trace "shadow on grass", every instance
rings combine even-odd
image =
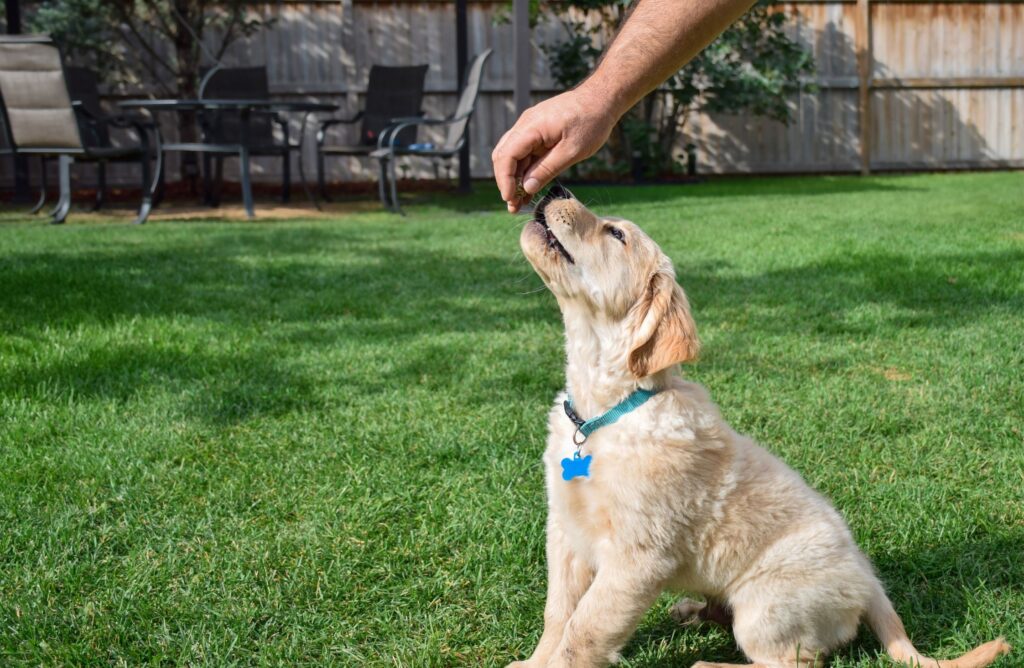
[[[521,257],[458,253],[447,248],[442,235],[422,244],[415,228],[395,228],[398,239],[382,242],[380,229],[262,230],[258,236],[226,232],[186,242],[161,240],[160,250],[121,245],[99,250],[8,254],[0,277],[0,321],[8,334],[31,339],[43,333],[73,333],[83,327],[127,329],[126,341],[98,350],[36,362],[19,360],[0,382],[23,393],[57,379],[76,394],[125,399],[149,385],[198,383],[216,368],[216,378],[197,412],[221,422],[308,407],[320,377],[295,363],[296,347],[346,346],[391,356],[387,370],[352,378],[354,388],[369,392],[430,376],[434,388],[443,391],[463,382],[459,361],[477,353],[488,335],[521,332],[532,324],[560,331],[557,308],[547,292],[532,294],[541,284]],[[806,333],[818,337],[878,337],[879,317],[896,328],[951,328],[968,324],[994,309],[1024,310],[1024,295],[999,278],[1024,261],[1024,250],[909,258],[898,253],[857,254],[748,276],[734,274],[722,261],[680,268],[680,280],[691,296],[699,322],[753,321],[749,329],[772,334]],[[503,363],[523,369],[476,382],[480,397],[496,397],[542,375],[520,346],[503,346]],[[187,348],[163,349],[131,340],[133,323],[151,321],[198,341]],[[757,342],[738,338],[714,355],[717,365],[758,365]],[[202,348],[202,337],[226,334],[244,338],[238,350],[214,354]],[[858,310],[875,305],[887,307],[882,313],[859,318]],[[552,346],[552,361],[561,353]]]
[[[1013,630],[999,628],[997,619],[993,631],[963,628],[976,604],[974,597],[979,589],[1004,592],[1024,590],[1024,569],[1016,558],[1024,549],[1024,533],[1008,536],[991,536],[943,545],[915,546],[899,557],[888,556],[874,560],[877,570],[917,649],[924,654],[941,659],[955,658],[952,651],[945,657],[937,648],[944,641],[954,637],[963,647],[963,651]],[[698,660],[743,664],[747,661],[730,632],[712,627],[680,627],[666,612],[658,612],[655,624],[647,624],[635,634],[623,652],[630,666],[637,668],[665,668],[691,665]],[[884,649],[871,630],[862,624],[857,637],[851,643],[835,652],[834,656],[855,660],[884,654]],[[630,660],[639,649],[666,645],[671,649],[650,660]]]
[[[10,364],[0,368],[0,388],[12,396],[68,396],[126,401],[156,387],[179,395],[187,413],[214,423],[230,423],[254,417],[317,409],[324,382],[339,382],[367,394],[406,384],[446,385],[458,381],[461,360],[474,353],[482,336],[518,330],[529,323],[558,321],[554,303],[525,295],[536,280],[523,259],[486,256],[461,257],[446,250],[382,244],[378,238],[358,232],[303,231],[301,237],[268,229],[259,235],[206,236],[200,244],[164,243],[159,250],[118,247],[106,250],[11,254],[4,258],[0,282],[0,318],[13,353],[32,350],[32,355],[12,355]],[[301,360],[303,349],[340,347],[357,348],[356,356],[368,360],[361,368],[315,370]],[[63,354],[39,353],[31,341],[56,337]],[[226,338],[235,345],[206,345],[206,340]],[[440,337],[445,343],[426,342],[425,337]],[[309,249],[329,250],[318,257]]]
[[[703,315],[718,320],[734,320],[754,310],[774,314],[771,318],[759,317],[755,326],[758,331],[773,333],[809,332],[841,336],[851,334],[870,335],[878,330],[878,318],[859,320],[850,316],[865,306],[895,307],[895,314],[887,317],[887,324],[897,327],[950,328],[975,321],[980,315],[995,309],[1024,309],[1024,296],[1009,279],[1005,285],[993,284],[995,278],[1011,275],[1012,269],[1024,260],[1024,250],[1009,251],[968,253],[912,258],[896,253],[865,253],[833,257],[825,261],[748,276],[728,275],[723,265],[678,267],[679,280],[689,294],[699,323]]]
[[[236,236],[214,237],[201,247],[171,245],[160,250],[119,249],[71,253],[12,253],[5,258],[0,284],[0,317],[9,333],[54,326],[70,328],[132,316],[187,316],[246,325],[267,321],[315,325],[338,318],[335,337],[401,339],[425,333],[489,331],[514,328],[526,321],[558,321],[553,301],[521,257],[469,256],[418,247],[382,246],[367,235],[319,234],[297,240],[278,232],[240,242]],[[949,328],[971,321],[992,308],[1024,309],[1024,296],[1012,285],[994,285],[993,277],[1007,275],[1024,260],[1024,249],[909,258],[896,252],[838,256],[821,262],[752,275],[733,275],[724,261],[678,267],[681,284],[687,289],[698,318],[729,319],[755,309],[776,312],[777,318],[758,318],[756,329],[770,332],[808,329],[827,334],[864,333],[877,327],[877,321],[851,322],[846,316],[864,305],[895,306],[899,312],[888,323],[902,327]],[[305,255],[313,248],[323,251],[326,243],[353,257],[348,263],[310,263]],[[331,340],[312,326],[308,336],[325,344]]]
[[[209,236],[202,246],[166,244],[159,250],[125,249],[63,253],[16,253],[6,256],[0,283],[0,317],[9,333],[29,332],[43,328],[73,329],[85,323],[105,324],[133,317],[187,317],[241,326],[272,322],[278,325],[308,325],[310,338],[330,343],[317,326],[335,319],[334,339],[404,339],[425,333],[486,331],[512,328],[525,321],[547,319],[553,312],[552,305],[524,295],[538,286],[532,272],[523,258],[487,256],[464,257],[441,250],[383,245],[365,235],[303,233],[301,240],[279,232],[268,231],[259,237]],[[324,263],[310,262],[311,249],[324,253]],[[295,342],[303,337],[293,329],[283,336]],[[338,263],[329,251],[352,259]]]

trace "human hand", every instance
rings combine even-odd
[[[540,103],[526,110],[511,129],[499,141],[492,154],[495,178],[502,198],[507,204],[510,213],[515,213],[549,182],[565,169],[593,155],[604,145],[620,115],[608,100],[581,86]]]

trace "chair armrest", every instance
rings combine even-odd
[[[431,126],[441,126],[453,124],[471,116],[472,111],[445,119],[438,119],[423,117],[412,117],[405,119],[392,119],[393,124],[383,130],[378,140],[378,149],[385,149],[385,142],[388,142],[388,148],[395,149],[398,134],[407,127],[422,125]]]
[[[280,114],[274,113],[271,118],[273,123],[275,123],[281,129],[285,146],[291,146],[290,139],[290,128],[287,119]]]
[[[441,119],[425,117],[411,117],[391,119],[390,123],[397,125],[411,126],[416,125],[430,125],[434,126],[441,125],[446,125],[458,122],[470,116],[473,112],[469,112],[452,117]]]
[[[125,114],[114,116],[104,116],[97,120],[104,122],[119,128],[126,128],[130,127],[137,128],[153,129],[157,126],[153,120],[136,114]]]
[[[427,124],[439,122],[443,122],[443,119],[432,119],[425,116],[411,116],[409,117],[398,117],[389,119],[389,125],[406,124],[415,124],[422,123]]]
[[[107,124],[120,128],[124,128],[138,126],[149,128],[156,127],[153,120],[142,115],[129,113],[122,113],[114,115],[98,115],[91,113],[80,101],[74,100],[71,104],[75,112],[80,114],[91,122]]]
[[[331,118],[319,120],[316,135],[316,142],[318,147],[322,147],[326,136],[326,130],[333,126],[341,124],[352,124],[362,119],[364,113],[360,111],[350,118]]]
[[[153,132],[158,150],[162,142],[159,128],[155,121],[138,114],[98,115],[92,113],[79,101],[72,101],[71,105],[74,112],[84,117],[88,123],[95,125],[101,124],[121,129],[131,129],[137,135],[140,147],[146,155],[150,155],[150,141],[148,132]]]
[[[390,137],[395,136],[399,130],[418,125],[434,125],[443,122],[441,119],[431,119],[421,114],[420,116],[398,117],[389,119],[388,124],[380,133],[377,144],[378,150],[384,147],[385,142],[388,142]]]

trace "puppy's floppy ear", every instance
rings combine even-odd
[[[661,269],[654,274],[649,283],[646,293],[634,308],[635,330],[628,357],[628,366],[631,373],[639,379],[676,364],[696,359],[700,347],[695,324],[690,313],[688,301],[682,289],[676,282],[671,270]]]

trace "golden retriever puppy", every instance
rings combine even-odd
[[[548,588],[542,638],[529,660],[510,664],[518,668],[591,667],[611,663],[651,603],[665,589],[695,592],[707,598],[708,604],[685,601],[676,607],[678,615],[730,622],[739,646],[757,668],[823,666],[824,655],[853,638],[862,619],[867,621],[896,662],[948,668],[985,667],[1010,648],[1001,638],[987,643],[957,659],[938,661],[921,655],[913,646],[868,560],[858,549],[841,515],[797,474],[750,439],[730,429],[703,388],[682,378],[677,364],[696,358],[699,347],[695,324],[669,258],[633,222],[596,216],[562,188],[554,187],[521,232],[521,249],[559,303],[564,320],[567,352],[566,389],[550,412],[545,465],[549,511],[547,525]],[[727,665],[697,662],[703,668]]]

